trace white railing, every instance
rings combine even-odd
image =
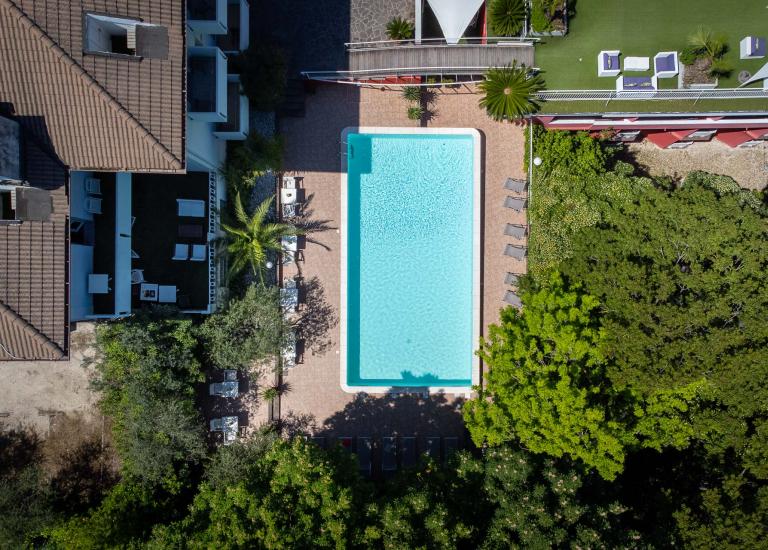
[[[608,90],[546,90],[538,93],[537,96],[539,100],[560,101],[621,100],[670,100],[679,99],[689,100],[722,99],[744,99],[763,98],[768,99],[768,90],[756,88],[725,88],[723,89],[664,89],[651,92],[647,91],[639,92]]]
[[[418,41],[414,39],[400,40],[386,40],[344,43],[347,50],[352,51],[370,49],[388,49],[425,46],[453,47],[472,46],[482,45],[491,47],[496,46],[526,46],[541,40],[536,37],[468,37],[460,39],[459,43],[449,43],[443,38],[424,38]]]

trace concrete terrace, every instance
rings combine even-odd
[[[285,161],[286,174],[302,177],[311,219],[325,222],[330,229],[313,235],[307,240],[303,263],[283,267],[282,277],[301,274],[307,286],[307,307],[314,311],[326,331],[308,338],[303,362],[287,372],[284,379],[290,388],[281,399],[281,418],[288,428],[304,429],[332,437],[404,435],[429,436],[465,436],[458,406],[462,402],[453,396],[411,397],[358,396],[341,391],[340,380],[338,311],[340,291],[340,211],[340,136],[344,127],[367,126],[409,127],[418,124],[406,117],[407,104],[398,92],[341,85],[322,85],[307,98],[306,118],[283,118],[280,129],[286,142]],[[466,87],[437,94],[429,127],[476,127],[483,135],[483,272],[482,335],[489,323],[496,322],[504,293],[504,277],[507,271],[524,272],[525,264],[503,256],[504,244],[517,242],[504,236],[505,223],[525,223],[525,212],[517,213],[502,206],[507,193],[502,186],[507,177],[523,178],[524,131],[522,126],[491,121],[478,106],[478,96]],[[426,284],[430,281],[415,281],[414,284]]]

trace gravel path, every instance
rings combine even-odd
[[[649,142],[633,143],[628,146],[629,153],[634,156],[636,163],[652,175],[666,175],[681,180],[689,171],[702,170],[717,174],[730,176],[742,186],[751,189],[764,189],[768,184],[768,143],[754,149],[744,149],[732,148],[716,140],[708,142],[695,143],[685,149],[661,149]]]

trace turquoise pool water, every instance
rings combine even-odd
[[[473,341],[473,288],[478,282],[473,280],[473,204],[474,198],[473,135],[459,134],[347,134],[347,385],[355,386],[471,386],[472,380],[473,352],[477,343]]]

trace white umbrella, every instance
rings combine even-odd
[[[740,87],[748,85],[754,82],[768,78],[768,62],[763,67],[756,72],[751,78],[739,86]]]
[[[450,44],[457,44],[475,15],[483,4],[485,0],[427,0],[436,17],[445,37],[446,41]]]

